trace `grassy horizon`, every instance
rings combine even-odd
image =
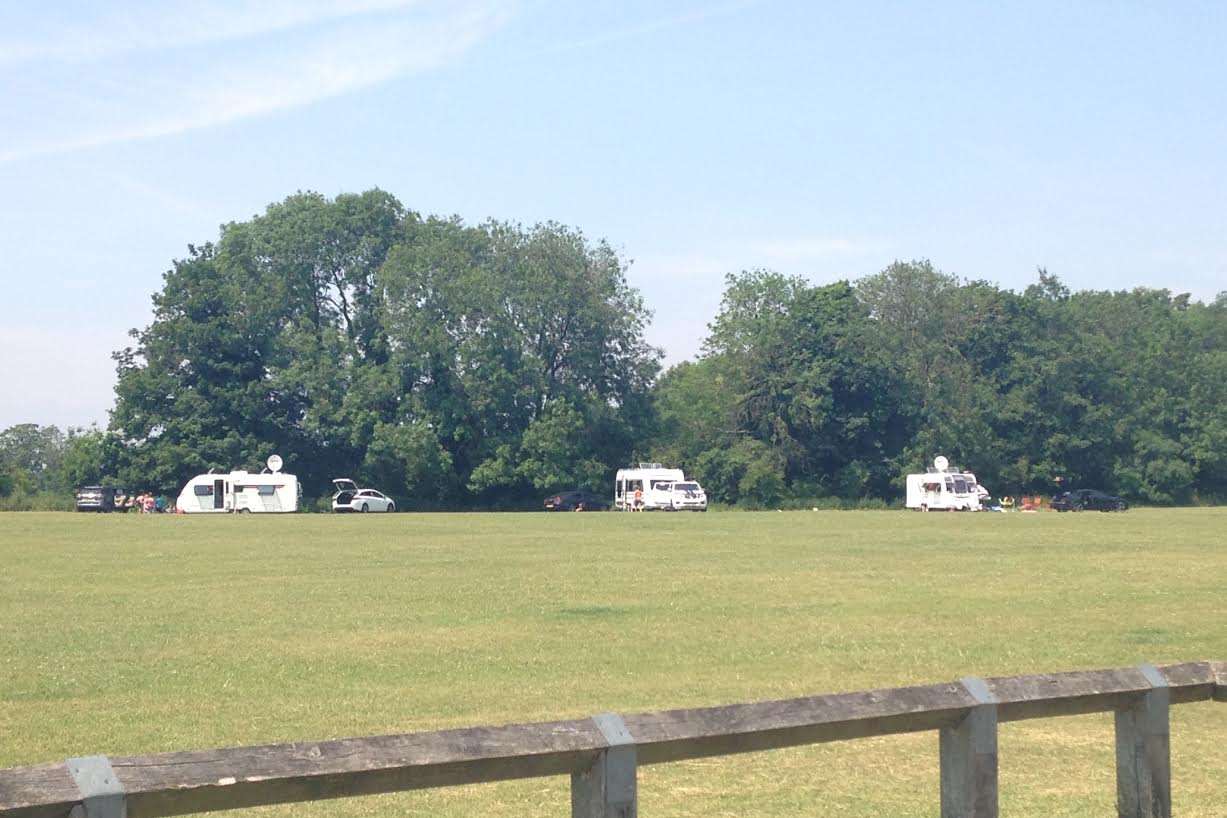
[[[95,753],[120,755],[577,717],[610,710],[637,712],[991,676],[1227,657],[1222,615],[1227,572],[1227,509],[1143,510],[1117,515],[922,515],[903,512],[776,512],[693,515],[558,514],[436,514],[203,517],[0,513],[0,768]],[[937,816],[937,734],[919,734],[643,768],[642,814]],[[1000,735],[1002,813],[1089,816],[1113,812],[1112,717],[1104,715],[1007,724]],[[545,779],[264,809],[337,815],[567,815],[566,780]],[[1221,818],[1227,795],[1227,706],[1197,703],[1172,709],[1174,809],[1184,817]]]

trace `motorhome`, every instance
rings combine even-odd
[[[176,508],[185,513],[288,513],[297,511],[301,500],[301,487],[295,475],[281,472],[281,458],[274,455],[269,458],[268,469],[261,473],[251,473],[239,469],[228,473],[208,473],[193,477],[182,489],[176,502]]]
[[[948,459],[939,455],[935,460],[933,471],[921,474],[910,474],[906,476],[906,508],[922,511],[939,510],[946,511],[975,511],[980,509],[980,497],[974,475],[968,481],[968,475],[950,469]]]
[[[672,500],[671,487],[673,483],[686,481],[682,469],[668,468],[659,463],[640,463],[635,467],[620,469],[616,472],[614,506],[616,510],[625,511],[634,510],[636,492],[642,492],[642,510],[659,510],[671,507]]]

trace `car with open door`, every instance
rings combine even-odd
[[[332,499],[332,511],[338,513],[395,512],[395,504],[393,500],[384,494],[374,489],[366,488],[359,488],[353,480],[348,478],[337,478],[332,481],[336,489]]]

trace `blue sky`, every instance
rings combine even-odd
[[[380,186],[421,212],[523,221],[557,219],[609,240],[634,262],[630,275],[656,313],[650,336],[674,362],[693,356],[717,307],[724,272],[760,265],[825,281],[874,273],[896,259],[927,257],[946,271],[1022,289],[1043,265],[1075,288],[1163,287],[1208,301],[1227,286],[1227,93],[1227,11],[1213,3],[971,3],[651,2],[589,3],[540,0],[223,0],[101,3],[63,0],[54,4],[8,3],[0,7],[0,226],[0,429],[21,421],[73,425],[105,421],[114,379],[109,353],[149,319],[149,297],[186,245],[215,239],[220,223],[252,216],[297,189],[336,193]]]

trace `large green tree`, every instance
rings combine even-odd
[[[553,223],[528,230],[496,222],[469,229],[459,223],[430,221],[420,226],[415,237],[395,249],[383,271],[383,299],[391,356],[401,393],[411,398],[401,410],[429,420],[433,433],[450,458],[456,478],[474,497],[491,503],[524,496],[532,491],[582,485],[597,487],[614,465],[625,461],[648,418],[648,394],[659,356],[641,338],[648,316],[639,294],[626,284],[624,264],[606,243],[591,244],[579,233]]]
[[[887,490],[894,461],[908,434],[908,417],[901,410],[901,384],[890,368],[868,353],[869,312],[846,282],[816,288],[797,278],[757,269],[728,277],[721,311],[712,324],[701,361],[678,368],[663,378],[657,399],[661,410],[659,452],[676,451],[720,500],[753,504],[775,504],[787,494],[855,496]]]
[[[314,493],[324,492],[331,476],[344,475],[377,482],[408,506],[519,502],[538,490],[599,483],[630,451],[648,417],[648,394],[659,355],[641,339],[648,316],[640,297],[626,282],[624,263],[610,247],[554,223],[527,229],[498,222],[469,227],[457,219],[420,218],[381,190],[333,199],[298,193],[250,221],[225,225],[216,243],[195,247],[166,274],[164,288],[154,297],[155,319],[118,358],[120,376],[111,426],[126,441],[121,478],[128,483],[169,489],[207,468],[255,467],[276,450]]]

